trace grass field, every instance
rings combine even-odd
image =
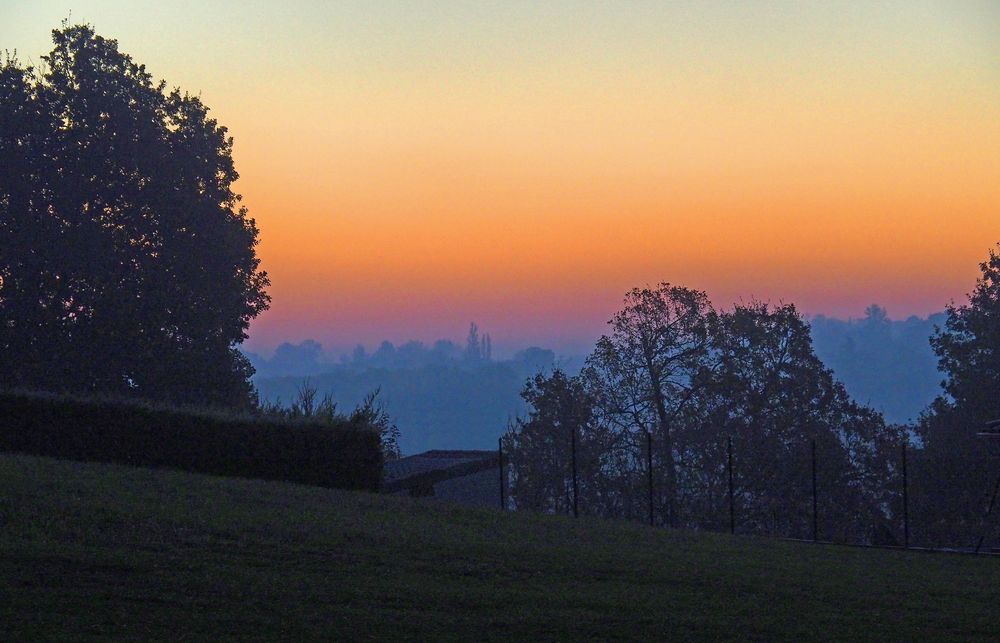
[[[0,466],[0,639],[35,640],[42,638],[411,638],[538,638],[988,639],[1000,633],[1000,559],[807,545],[760,539],[676,532],[601,521],[459,509],[421,501],[284,484],[2,455]]]

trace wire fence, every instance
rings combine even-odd
[[[999,496],[1000,492],[1000,461],[992,456],[993,471],[976,485],[959,494],[938,485],[950,465],[929,457],[905,443],[895,445],[882,457],[882,470],[862,475],[819,447],[815,439],[793,444],[742,444],[731,436],[700,445],[698,450],[675,459],[669,471],[651,433],[633,434],[629,442],[598,452],[582,450],[576,432],[571,431],[563,448],[529,460],[501,440],[498,445],[500,468],[500,508],[510,511],[526,510],[642,521],[650,525],[843,544],[1000,554]],[[757,457],[762,450],[771,450],[770,458]]]

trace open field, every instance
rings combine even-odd
[[[297,638],[330,635],[383,638],[741,638],[988,639],[1000,630],[1000,559],[809,545],[711,534],[680,533],[601,521],[452,508],[428,502],[286,484],[5,455],[0,456],[0,637],[4,640],[83,636],[145,638]]]

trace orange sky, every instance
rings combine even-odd
[[[235,135],[239,188],[262,231],[261,257],[272,278],[273,308],[254,323],[249,347],[263,351],[283,340],[318,339],[331,346],[461,336],[474,319],[501,345],[583,346],[598,334],[628,288],[664,280],[706,290],[720,306],[749,296],[794,302],[805,312],[857,317],[873,301],[887,306],[892,317],[933,312],[972,288],[978,264],[1000,237],[1000,11],[994,2],[778,3],[552,3],[540,8],[532,3],[336,3],[165,3],[61,2],[51,0],[0,21],[0,45],[36,55],[48,51],[47,34],[70,9],[170,83],[198,93]]]

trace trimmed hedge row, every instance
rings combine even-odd
[[[153,467],[164,467],[217,475],[287,481],[343,489],[379,490],[382,476],[381,442],[376,430],[347,421],[332,424],[263,419],[151,406],[133,402],[92,400],[44,394],[0,391],[0,450],[74,460],[104,462]]]

